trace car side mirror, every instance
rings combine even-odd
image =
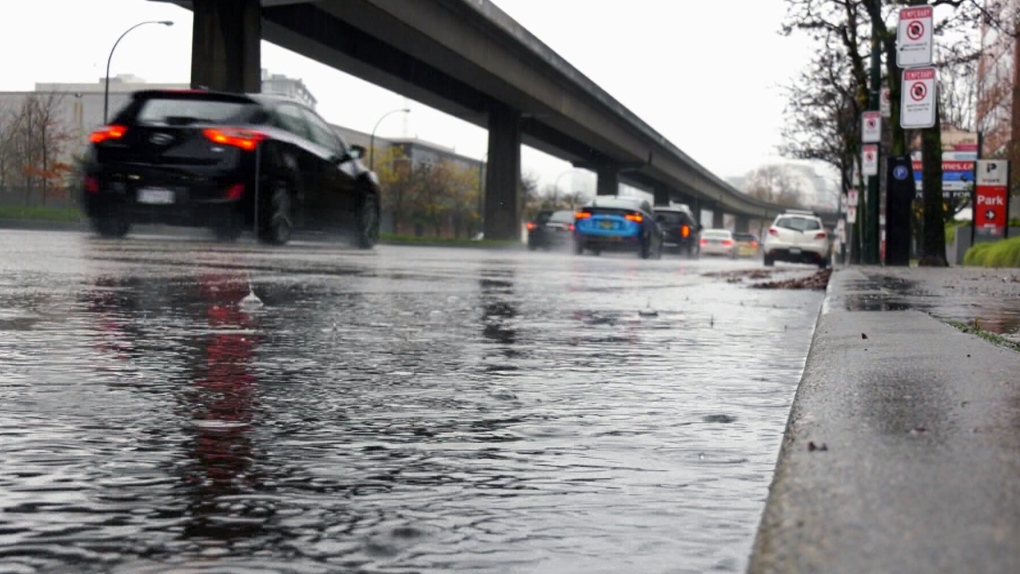
[[[363,146],[357,145],[353,145],[349,148],[347,156],[353,159],[360,159],[366,157],[366,150]]]

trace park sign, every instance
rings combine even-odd
[[[903,129],[919,129],[930,128],[935,125],[936,103],[936,71],[934,67],[925,67],[927,68],[906,69],[902,71],[900,122]]]
[[[995,240],[1004,237],[1008,214],[1008,200],[1009,162],[1005,160],[977,160],[975,199],[973,209],[975,239]]]
[[[881,139],[881,115],[879,111],[866,111],[862,113],[862,142],[867,143],[878,143]]]
[[[899,22],[897,30],[897,42],[896,65],[902,68],[925,67],[932,65],[933,41],[933,8],[929,6],[903,7],[899,12]]]

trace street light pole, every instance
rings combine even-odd
[[[369,161],[369,169],[374,172],[374,142],[376,130],[382,121],[388,116],[395,113],[408,113],[412,110],[408,108],[402,108],[393,110],[382,115],[377,121],[370,135],[370,147],[369,152],[370,156]]]
[[[131,31],[143,25],[150,24],[160,24],[166,26],[173,26],[173,21],[145,21],[134,25],[126,30],[117,40],[112,47],[108,57],[104,86],[104,107],[103,120],[104,124],[108,123],[108,110],[109,88],[110,66],[115,49],[121,40]]]

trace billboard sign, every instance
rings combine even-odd
[[[899,22],[897,30],[897,45],[896,64],[902,68],[908,68],[930,66],[932,62],[933,46],[933,8],[930,6],[902,8],[899,12]]]

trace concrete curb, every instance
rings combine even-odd
[[[840,572],[1020,572],[1020,355],[959,331],[924,313],[887,305],[888,293],[857,269],[841,269],[832,276],[791,413],[748,569],[749,573]]]

